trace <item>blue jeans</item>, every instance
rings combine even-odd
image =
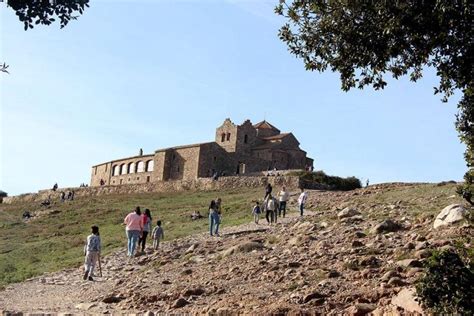
[[[140,231],[136,230],[126,230],[126,232],[128,240],[127,251],[128,249],[127,255],[129,256],[133,256],[138,239],[139,239]]]
[[[211,236],[214,234],[218,234],[218,232],[220,221],[219,214],[216,212],[214,212],[209,214],[209,231]]]
[[[299,205],[300,213],[301,216],[303,216],[304,206],[303,202],[302,204]]]

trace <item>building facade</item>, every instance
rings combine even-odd
[[[248,119],[240,125],[234,124],[230,119],[226,119],[216,130],[215,141],[211,142],[174,147],[156,150],[153,154],[145,155],[141,153],[137,156],[115,160],[93,166],[90,186],[131,184],[173,180],[187,180],[213,176],[214,174],[225,175],[245,174],[275,169],[280,170],[313,168],[313,159],[306,156],[306,152],[299,148],[299,142],[292,133],[283,133],[265,120],[254,125]]]

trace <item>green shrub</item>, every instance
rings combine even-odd
[[[430,309],[435,313],[457,313],[471,315],[474,311],[474,276],[473,267],[468,264],[466,265],[458,254],[453,249],[440,252],[435,251],[426,263],[426,270],[424,275],[418,282],[416,286],[417,295],[424,306]]]
[[[299,176],[304,186],[310,188],[318,188],[318,187],[331,190],[339,190],[346,191],[361,188],[361,183],[359,179],[355,177],[349,177],[345,178],[333,176],[326,175],[323,171],[319,171],[311,172],[302,171],[293,173],[293,175]]]

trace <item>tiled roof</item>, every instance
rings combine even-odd
[[[276,135],[267,137],[263,137],[260,139],[267,140],[272,140],[281,139],[289,135],[291,133],[283,133]]]
[[[279,131],[279,129],[272,125],[268,122],[264,120],[252,126],[257,129],[272,129],[278,131]]]

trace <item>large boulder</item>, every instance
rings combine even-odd
[[[411,288],[405,288],[400,291],[397,295],[392,298],[391,303],[396,306],[400,307],[406,311],[412,313],[418,313],[422,314],[423,310],[418,302],[416,301],[415,296],[415,290]]]
[[[451,204],[443,209],[438,215],[435,220],[433,226],[436,229],[443,226],[448,226],[463,220],[464,219],[466,214],[466,210],[462,205],[458,204]]]
[[[394,232],[399,230],[403,228],[403,226],[396,222],[390,219],[386,219],[381,223],[372,228],[372,232],[375,233],[379,234],[380,233],[390,232]]]
[[[337,214],[338,218],[340,219],[352,217],[356,215],[360,215],[361,214],[358,210],[354,208],[347,207],[345,208]]]

